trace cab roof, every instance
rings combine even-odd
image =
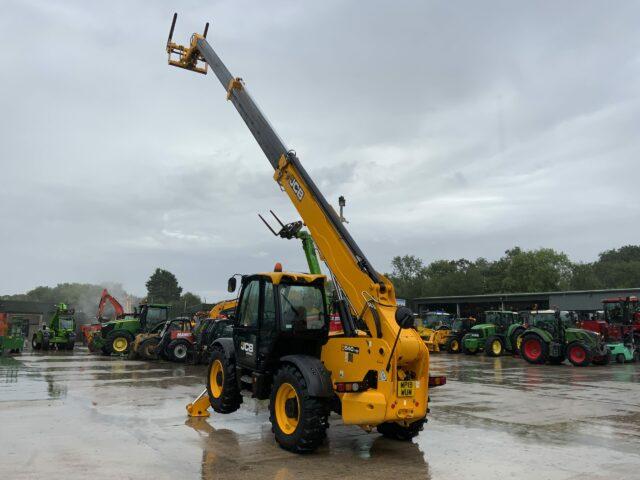
[[[284,278],[284,280],[296,283],[307,283],[311,284],[319,280],[326,281],[326,275],[318,274],[313,274],[294,272],[264,272],[256,275],[258,275],[270,278],[273,284],[280,284]]]

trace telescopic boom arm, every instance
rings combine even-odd
[[[263,151],[275,172],[274,178],[290,198],[310,232],[322,257],[342,291],[346,296],[353,312],[364,320],[371,334],[376,337],[394,339],[399,333],[395,315],[397,306],[393,286],[388,279],[376,271],[306,171],[294,151],[287,148],[251,97],[242,79],[233,76],[203,35],[193,33],[189,47],[184,47],[171,42],[176,16],[174,16],[167,48],[171,65],[205,74],[207,64],[227,91],[227,99],[232,102]],[[200,60],[205,63],[205,68],[199,65]]]

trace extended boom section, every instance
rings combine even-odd
[[[306,171],[295,153],[287,148],[251,97],[243,80],[232,75],[203,35],[193,34],[190,47],[181,50],[190,53],[178,67],[189,68],[195,58],[202,58],[219,80],[227,93],[227,99],[232,102],[275,170],[274,178],[282,190],[286,192],[309,230],[321,256],[327,265],[347,302],[347,317],[354,316],[358,325],[366,324],[366,330],[345,328],[345,335],[330,337],[322,347],[320,357],[330,374],[335,394],[340,400],[340,412],[345,423],[361,425],[365,428],[391,423],[407,429],[421,427],[426,418],[429,382],[429,356],[427,348],[416,331],[409,327],[413,323],[407,308],[397,308],[394,288],[390,281],[375,270]],[[351,382],[358,382],[362,390],[351,390]]]

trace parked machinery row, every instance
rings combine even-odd
[[[606,365],[613,359],[618,363],[640,361],[640,315],[637,297],[603,299],[603,312],[594,319],[578,322],[574,312],[554,310],[538,310],[521,312],[505,311],[486,311],[482,323],[472,318],[454,319],[446,312],[428,312],[416,318],[417,328],[430,351],[436,352],[444,350],[450,353],[463,353],[473,355],[482,352],[487,356],[496,357],[504,354],[519,355],[528,362],[534,364],[561,364],[567,359],[573,366]]]

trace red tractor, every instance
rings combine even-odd
[[[630,297],[621,297],[605,299],[602,301],[603,305],[603,316],[599,318],[595,318],[581,321],[579,327],[585,329],[590,330],[601,334],[607,342],[612,341],[620,341],[632,334],[636,344],[640,344],[640,311],[637,297],[632,296]]]

